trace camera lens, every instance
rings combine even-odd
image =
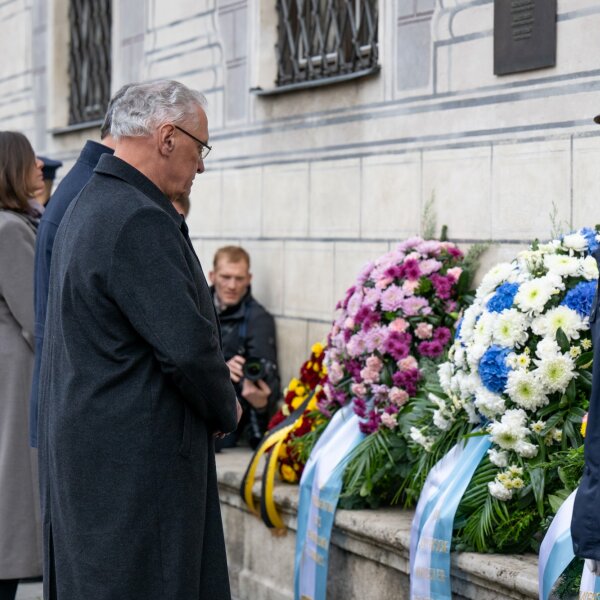
[[[265,371],[265,367],[261,359],[247,359],[243,366],[243,373],[245,377],[251,381],[256,381],[260,379],[263,379],[266,373]]]

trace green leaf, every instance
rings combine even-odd
[[[556,491],[554,494],[548,494],[548,501],[551,509],[555,515],[571,492],[565,489]]]
[[[565,353],[569,351],[570,347],[570,343],[567,337],[562,328],[558,328],[556,334],[556,340],[562,352]]]
[[[578,368],[587,369],[591,364],[593,360],[593,351],[583,352],[576,360],[575,363]]]
[[[536,468],[529,471],[532,487],[539,515],[543,517],[544,515],[544,500],[545,478],[545,471],[541,468]]]

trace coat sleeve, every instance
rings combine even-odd
[[[34,247],[35,239],[30,228],[26,224],[16,220],[10,220],[4,225],[0,234],[0,293],[6,302],[13,317],[21,329],[24,338],[33,350],[34,342],[33,334],[34,330],[33,282],[34,274]]]
[[[221,351],[216,327],[204,314],[198,286],[186,257],[189,252],[184,237],[168,214],[158,208],[146,207],[135,212],[122,227],[114,246],[109,278],[109,290],[118,306],[138,333],[151,347],[162,370],[171,377],[192,409],[214,429],[224,432],[233,431],[237,425],[235,392]]]

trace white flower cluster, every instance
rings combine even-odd
[[[456,339],[449,351],[449,360],[438,368],[439,378],[445,397],[436,399],[433,426],[442,431],[447,430],[452,422],[460,418],[486,426],[493,443],[488,459],[499,469],[505,469],[511,461],[522,462],[537,456],[540,444],[550,446],[559,442],[562,436],[560,428],[547,429],[536,413],[551,402],[559,401],[573,380],[577,384],[578,357],[590,348],[588,311],[598,275],[597,262],[589,252],[591,243],[599,243],[590,230],[582,230],[546,244],[540,244],[520,253],[513,262],[496,265],[482,279],[473,304],[465,311]],[[492,495],[503,500],[511,499],[514,490],[523,487],[522,474],[511,467],[506,471],[502,471],[488,487]],[[435,436],[430,427],[425,433]]]

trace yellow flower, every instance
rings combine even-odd
[[[317,362],[313,365],[313,369],[315,372],[319,372],[320,368]]]
[[[317,406],[317,396],[315,393],[311,399],[307,406],[307,410],[311,411],[316,410]]]
[[[313,368],[313,362],[309,360],[306,364],[306,368],[309,369]]]
[[[285,460],[286,459],[288,455],[287,450],[287,446],[284,444],[283,443],[280,447],[278,455],[278,459],[283,460]]]
[[[297,396],[302,396],[306,394],[306,390],[305,386],[299,383],[295,388],[295,392]]]
[[[327,368],[325,364],[322,365],[322,370],[321,372],[323,376],[326,376],[328,371],[327,372]]]
[[[583,416],[580,432],[581,430],[581,434],[585,439],[586,434],[588,418],[588,414],[586,413],[587,414]]]
[[[295,391],[300,382],[298,379],[294,378],[292,378],[289,383],[288,386],[288,391]]]
[[[293,468],[285,464],[281,466],[281,474],[284,481],[291,483],[294,483],[298,480],[297,475]]]
[[[292,401],[292,407],[294,410],[298,408],[306,398],[306,395],[301,395],[303,396],[297,395]]]
[[[319,358],[323,352],[324,348],[323,344],[319,342],[317,342],[311,347],[311,351],[315,358]]]

